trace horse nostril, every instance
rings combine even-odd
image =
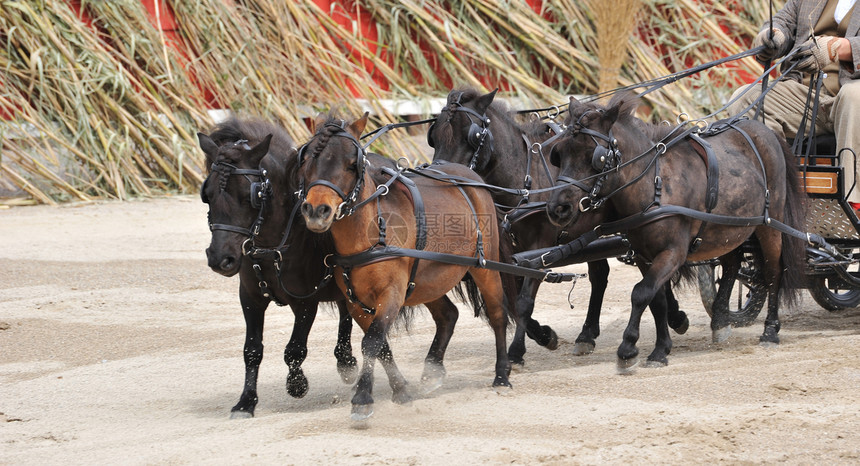
[[[559,218],[564,218],[568,217],[571,213],[571,206],[565,203],[564,204],[560,204],[555,207],[554,211],[555,215]]]
[[[220,262],[219,267],[223,270],[227,271],[231,270],[235,262],[234,258],[230,256],[227,256]]]
[[[307,202],[304,202],[301,207],[301,212],[304,217],[309,218],[312,216],[313,212],[313,206]]]
[[[320,205],[317,209],[317,213],[320,218],[326,218],[330,215],[331,211],[331,207],[326,204],[322,204],[324,205]]]

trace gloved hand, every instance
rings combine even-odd
[[[831,64],[839,61],[838,56],[838,50],[840,43],[840,38],[832,36],[818,36],[810,39],[801,45],[801,50],[798,54],[798,64],[795,69],[799,71],[811,73],[822,69]]]
[[[756,55],[757,60],[763,63],[768,62],[777,57],[784,55],[787,51],[787,38],[783,32],[776,28],[769,29],[765,28],[754,39],[752,45],[753,49],[763,44],[766,48]]]

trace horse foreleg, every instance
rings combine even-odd
[[[373,383],[373,373],[376,360],[379,356],[385,343],[385,328],[381,319],[375,319],[366,330],[361,345],[363,360],[362,367],[355,388],[355,393],[352,399],[351,419],[355,421],[362,421],[368,419],[373,413],[373,399],[372,395]]]
[[[357,365],[357,361],[352,352],[351,340],[351,336],[353,321],[350,315],[345,301],[337,301],[339,313],[339,319],[337,343],[334,349],[334,355],[337,361],[337,369],[344,383],[351,384],[355,382],[358,374]]]
[[[545,346],[551,343],[551,338],[555,335],[551,328],[545,327],[553,335],[547,335],[543,338],[540,336],[543,330],[540,324],[531,317],[534,309],[535,299],[539,284],[536,280],[525,278],[522,280],[517,280],[517,282],[522,282],[516,304],[517,310],[515,323],[516,323],[515,332],[511,344],[508,350],[508,357],[513,364],[524,365],[524,359],[523,357],[526,352],[525,341],[525,336],[527,335],[540,344],[543,340],[543,345]],[[556,335],[555,345],[557,348],[557,337]]]
[[[444,355],[453,333],[459,314],[458,308],[446,295],[439,299],[425,304],[430,311],[436,324],[436,333],[425,360],[424,370],[421,378],[422,390],[425,394],[434,391],[442,385],[446,373],[443,363]]]
[[[599,320],[604,297],[608,284],[608,277],[610,269],[608,261],[604,260],[588,262],[588,277],[591,284],[591,293],[588,306],[586,318],[581,331],[576,339],[573,354],[577,356],[586,355],[592,353],[596,345],[595,339],[600,335]]]
[[[542,325],[532,317],[536,298],[541,282],[535,279],[529,278],[525,278],[519,295],[516,302],[518,312],[524,312],[523,318],[526,324],[526,335],[540,345],[552,351],[558,348],[558,337],[556,333],[550,326]]]
[[[655,294],[649,305],[653,317],[655,322],[656,336],[655,346],[651,354],[648,356],[646,365],[650,367],[660,367],[668,365],[668,355],[671,351],[672,345],[667,317],[668,303],[667,293],[665,291],[668,287],[668,281],[661,290],[660,288]]]
[[[243,352],[243,356],[245,367],[245,374],[243,390],[239,401],[231,410],[231,419],[246,418],[253,417],[255,408],[258,401],[257,390],[258,371],[263,357],[263,346],[262,342],[265,310],[267,306],[267,302],[262,303],[252,298],[240,288],[240,302],[242,306],[244,319],[246,324],[246,334]]]
[[[284,351],[284,360],[288,367],[289,372],[286,381],[286,389],[289,395],[295,398],[300,398],[306,395],[309,387],[308,381],[301,368],[307,354],[307,340],[316,315],[318,303],[314,302],[292,304],[294,316],[294,324],[290,339]]]
[[[657,293],[677,270],[685,259],[685,255],[678,254],[672,250],[665,250],[656,255],[651,265],[644,274],[643,279],[634,286],[631,295],[631,312],[628,324],[624,331],[622,341],[617,351],[617,371],[621,374],[630,373],[637,364],[639,351],[636,345],[640,334],[639,329],[642,315],[645,309],[652,301]],[[662,350],[666,355],[671,347],[671,339],[668,333],[668,327],[665,316],[665,295],[662,299],[662,309],[658,306],[652,311],[658,319],[656,323],[658,327],[658,344],[661,350],[655,344],[655,350],[659,352],[655,357],[659,357]],[[666,332],[660,331],[661,326]],[[668,362],[663,354],[663,359]]]
[[[664,286],[664,292],[667,304],[668,322],[669,327],[679,334],[684,334],[689,328],[689,321],[685,312],[680,310],[679,304],[674,295],[670,282],[667,282]]]

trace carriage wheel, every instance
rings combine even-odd
[[[832,266],[842,268],[836,271],[837,276],[827,277],[816,277],[811,279],[809,291],[814,300],[822,307],[829,311],[837,311],[858,306],[860,303],[860,290],[856,285],[860,275],[860,265],[854,263],[849,267],[842,265]],[[853,286],[848,280],[851,276],[856,283]]]
[[[767,289],[763,276],[763,260],[760,252],[757,248],[743,253],[743,257],[738,277],[732,285],[732,292],[729,299],[729,319],[732,325],[738,327],[747,326],[752,324],[761,311],[767,299]],[[712,316],[712,309],[722,269],[720,265],[703,265],[698,267],[698,276],[700,295],[704,306],[709,316]]]

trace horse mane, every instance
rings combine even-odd
[[[503,100],[498,100],[494,99],[486,111],[486,115],[493,121],[500,121],[503,125],[507,125],[511,127],[516,131],[524,134],[531,139],[535,139],[545,134],[548,128],[547,124],[539,119],[523,120],[516,115],[515,110],[511,109],[509,103]],[[482,95],[480,91],[473,87],[462,87],[452,90],[452,93],[457,92],[462,93],[461,101],[471,101]],[[442,111],[448,110],[449,118],[455,110],[456,104],[449,101]],[[447,141],[450,143],[454,141]]]
[[[327,145],[331,137],[342,130],[345,125],[345,121],[339,117],[337,110],[331,110],[329,113],[323,116],[324,120],[320,123],[318,122],[314,133],[314,137],[318,137],[312,152],[309,156],[313,158],[317,157]]]
[[[641,99],[636,95],[631,92],[615,94],[608,104],[603,110],[607,110],[617,106],[619,114],[616,122],[633,126],[643,133],[645,137],[652,141],[659,141],[675,129],[671,125],[657,124],[645,121],[635,115],[637,109],[641,103]]]
[[[247,140],[250,147],[258,144],[270,134],[273,136],[269,148],[269,153],[286,159],[289,154],[295,150],[295,144],[284,128],[273,123],[256,117],[241,118],[233,117],[217,125],[210,135],[211,139],[219,146],[243,140]]]

